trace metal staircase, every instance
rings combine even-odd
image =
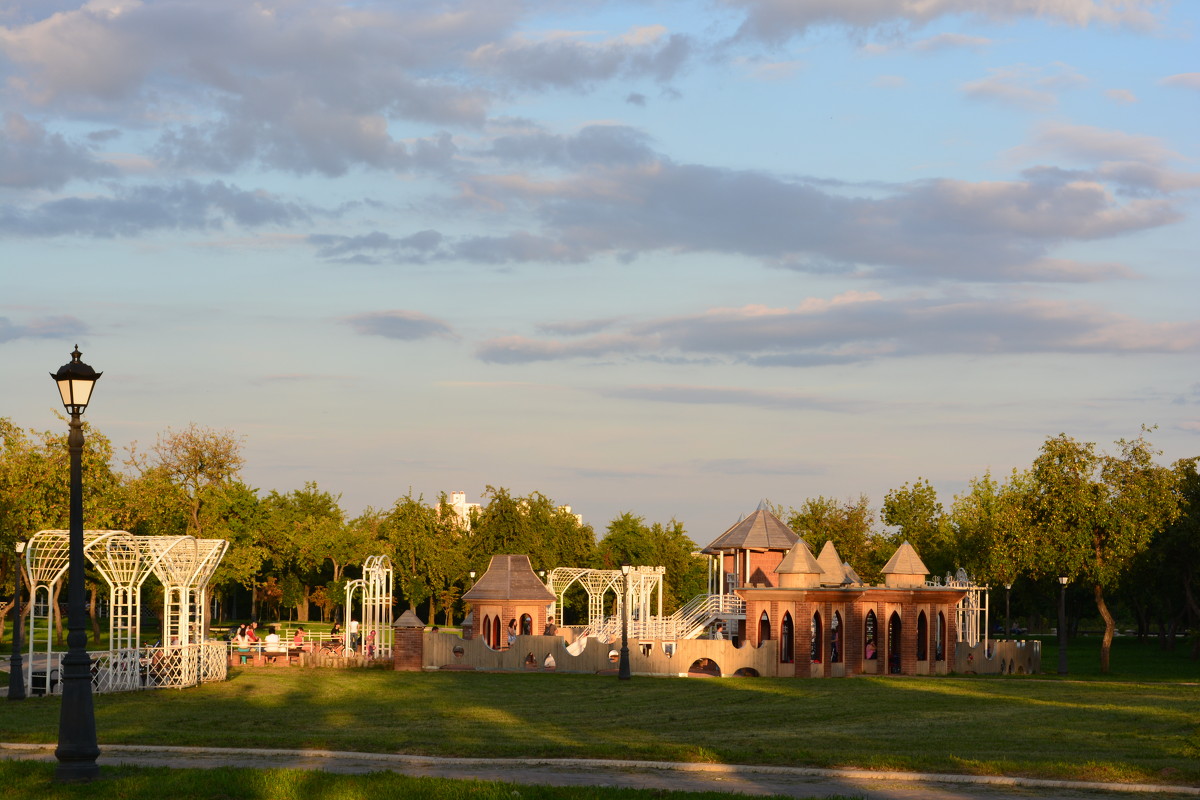
[[[630,618],[628,625],[628,635],[635,639],[672,640],[697,638],[715,621],[724,620],[729,628],[736,629],[736,621],[745,616],[745,601],[734,595],[717,595],[703,594],[694,597],[669,617],[653,617],[643,620]],[[607,618],[598,626],[585,628],[577,638],[592,636],[605,641],[621,636],[621,616],[617,614]]]

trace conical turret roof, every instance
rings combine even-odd
[[[822,583],[828,585],[844,585],[849,582],[843,563],[832,541],[827,540],[824,545],[817,560],[823,572]]]
[[[461,597],[465,600],[475,602],[485,600],[505,600],[509,599],[531,601],[542,600],[553,601],[557,598],[534,573],[528,555],[496,555],[491,558],[488,569],[475,585]]]
[[[906,540],[900,546],[886,564],[881,572],[885,575],[891,574],[914,575],[927,575],[929,571],[913,547]]]
[[[809,574],[820,575],[823,571],[822,567],[812,554],[804,539],[799,539],[776,568],[776,574]]]

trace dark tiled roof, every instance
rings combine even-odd
[[[475,585],[462,596],[464,600],[476,602],[484,600],[518,600],[551,602],[555,600],[555,596],[533,572],[528,555],[497,555],[492,557],[487,570]]]
[[[738,522],[701,551],[708,554],[736,550],[770,550],[789,551],[800,538],[765,507],[760,506],[753,515]]]
[[[410,628],[425,628],[425,623],[410,609],[404,612],[393,624],[393,627]]]

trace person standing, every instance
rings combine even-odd
[[[352,617],[347,624],[349,650],[353,652],[358,650],[359,627],[359,623],[356,618]]]

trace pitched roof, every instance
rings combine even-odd
[[[843,562],[843,566],[846,574],[847,579],[851,584],[860,585],[863,583],[862,579],[848,562]]]
[[[822,583],[834,585],[843,585],[849,582],[843,563],[832,541],[827,540],[824,545],[817,560],[823,572]]]
[[[776,568],[776,574],[821,574],[823,570],[821,566],[813,556],[810,549],[803,539],[799,539]]]
[[[929,571],[913,547],[905,540],[889,560],[882,570],[883,574],[927,575]]]
[[[701,551],[707,554],[735,550],[790,550],[800,538],[762,504],[761,504],[755,513],[735,524]]]
[[[394,627],[409,628],[424,628],[425,624],[411,609],[407,609],[393,624]]]
[[[534,573],[527,555],[494,555],[491,559],[487,570],[475,585],[463,595],[462,599],[470,601],[493,600],[503,600],[507,599],[550,602],[556,600],[555,596]]]

